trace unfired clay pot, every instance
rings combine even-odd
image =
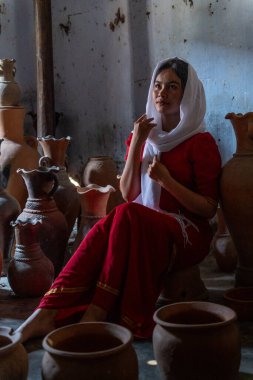
[[[28,355],[22,344],[20,343],[21,337],[20,333],[13,333],[12,329],[8,327],[0,327],[0,380],[27,380],[28,370]]]
[[[138,380],[138,365],[137,356],[132,345],[132,334],[128,329],[111,323],[103,322],[85,322],[66,326],[53,331],[46,336],[43,341],[43,346],[45,353],[42,362],[42,376],[44,380],[68,380],[72,379],[117,380]]]
[[[14,79],[16,71],[15,63],[15,59],[9,59],[0,59],[0,106],[15,106],[19,105],[19,102],[21,98],[21,92],[20,88],[18,84]]]
[[[230,120],[233,126],[237,142],[237,146],[236,151],[232,158],[223,166],[220,183],[221,203],[222,211],[229,231],[233,240],[238,256],[238,265],[236,271],[236,277],[235,286],[253,286],[253,191],[253,112],[250,112],[245,115],[230,113],[225,117]]]
[[[223,379],[235,380],[239,380],[240,352],[240,335],[238,327],[236,323],[236,315],[234,311],[227,307],[213,303],[193,301],[195,302],[187,302],[177,303],[165,306],[157,310],[154,315],[154,319],[156,323],[153,334],[153,342],[154,354],[157,361],[161,374],[162,380],[194,380],[198,379],[202,380],[225,380]]]

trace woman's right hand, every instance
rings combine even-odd
[[[147,116],[148,115],[144,114],[142,116],[135,121],[134,126],[133,135],[133,139],[137,139],[141,144],[144,144],[150,132],[156,125],[156,123],[153,123],[154,118],[147,118]]]

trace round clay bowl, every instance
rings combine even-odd
[[[226,291],[223,296],[225,301],[226,305],[233,309],[236,312],[238,320],[243,321],[248,321],[253,319],[253,287],[238,287],[236,288],[232,288]]]

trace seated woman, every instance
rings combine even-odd
[[[127,202],[116,207],[92,228],[72,257],[55,280],[49,291],[45,294],[36,310],[18,329],[22,334],[23,341],[36,336],[43,336],[59,326],[80,321],[112,321],[125,326],[131,330],[136,338],[150,338],[154,327],[153,316],[157,299],[163,287],[164,280],[169,272],[189,267],[202,261],[208,253],[212,236],[209,220],[216,212],[218,197],[218,184],[221,167],[220,155],[214,139],[205,129],[204,119],[205,111],[205,93],[201,82],[192,66],[181,58],[171,58],[158,63],[152,77],[147,101],[146,114],[142,115],[134,124],[133,131],[127,141],[128,148],[126,162],[120,182],[121,193]]]

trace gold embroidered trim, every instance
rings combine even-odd
[[[106,284],[99,281],[98,283],[97,281],[97,287],[98,287],[111,293],[117,296],[119,295],[119,291],[118,290],[113,288]]]
[[[56,288],[50,289],[46,294],[45,292],[45,296],[48,295],[52,294],[69,293],[76,293],[85,291],[89,288],[85,287],[83,287],[69,288],[59,287],[61,288]]]

